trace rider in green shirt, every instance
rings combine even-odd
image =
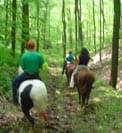
[[[28,52],[23,54],[20,61],[20,67],[22,68],[23,72],[23,73],[17,76],[16,77],[13,81],[12,84],[13,100],[13,101],[16,105],[18,102],[16,95],[17,93],[17,89],[22,81],[29,79],[37,79],[41,80],[40,75],[39,77],[39,73],[40,67],[41,69],[44,63],[44,59],[43,56],[39,53],[35,51],[34,52],[35,44],[32,40],[31,40],[27,42],[27,46]]]
[[[20,66],[23,68],[24,72],[31,73],[29,72],[34,73],[39,73],[39,70],[41,66],[44,62],[44,59],[43,59],[41,54],[40,54],[35,51],[30,51],[27,53],[23,54],[20,62]]]

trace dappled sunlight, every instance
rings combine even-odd
[[[56,76],[56,72],[55,68],[52,67],[48,67],[49,70],[53,76]]]
[[[102,62],[100,62],[99,52],[98,54],[96,54],[93,58],[92,56],[93,61],[90,61],[89,65],[90,67],[94,72],[96,76],[96,78],[98,78],[106,82],[107,83],[109,83],[111,75],[111,54],[112,54],[110,50],[103,52],[102,53]],[[117,83],[117,87],[116,85],[117,90],[122,90],[122,64],[120,58],[121,60],[121,56],[119,57],[118,68],[118,74]],[[120,51],[121,53],[121,50]]]
[[[56,94],[61,94],[61,91],[57,90],[56,89]]]
[[[92,101],[96,102],[100,102],[102,100],[100,98],[96,97],[92,99],[94,100]]]
[[[112,56],[111,53],[111,51],[107,51],[109,52],[104,52],[102,55],[102,61],[106,60],[104,61],[106,61],[112,58],[110,57]],[[93,57],[93,64],[95,64],[99,62],[100,62],[100,54],[99,53],[97,54]]]

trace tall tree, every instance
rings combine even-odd
[[[66,27],[65,14],[65,0],[62,0],[62,17],[63,29],[63,33],[62,37],[63,43],[64,53],[64,57],[65,59],[66,51]]]
[[[102,9],[102,4],[101,0],[100,1],[100,40],[99,53],[100,61],[102,61],[102,11],[101,13]]]
[[[119,33],[120,23],[120,19],[121,5],[120,0],[115,0],[113,1],[114,3],[114,16],[113,31],[112,46],[112,55],[111,70],[111,76],[110,83],[112,86],[112,87],[116,88],[117,81],[118,69],[118,55],[119,51],[118,53],[119,45]]]
[[[39,17],[40,19],[40,7],[39,0],[37,0],[36,4],[37,8],[37,45],[36,50],[39,51],[39,47],[40,33],[40,22],[39,24],[40,20]]]
[[[47,26],[47,20],[48,10],[48,6],[49,2],[50,1],[46,0],[45,4],[44,17],[44,48],[47,49],[48,48],[47,44],[48,45],[46,40],[46,36]]]
[[[8,44],[8,0],[6,0],[4,1],[5,7],[5,12],[6,10],[5,17],[5,37],[6,47]]]
[[[24,51],[25,45],[26,43],[29,39],[29,6],[28,1],[22,0],[22,38],[21,51],[21,55]]]
[[[75,39],[76,43],[75,48],[75,53],[77,53],[77,49],[78,35],[78,0],[75,0]]]
[[[79,5],[78,14],[78,34],[79,32],[78,36],[78,40],[81,45],[82,48],[83,46],[83,41],[82,28],[81,15],[81,0],[79,0],[79,4],[77,5]]]
[[[15,50],[16,36],[16,0],[13,0],[12,3],[12,29],[11,34],[12,48],[12,53],[14,57],[15,54]]]
[[[69,43],[69,47],[72,49],[73,48],[72,43],[73,43],[72,30],[72,25],[71,12],[70,7],[68,10],[68,14],[67,18],[69,23],[68,27],[69,37],[68,36]]]
[[[104,48],[104,26],[105,22],[104,11],[104,1],[103,0],[101,1],[102,3],[102,19],[103,23],[102,30],[102,36],[103,46]]]
[[[94,30],[93,34],[94,40],[94,44],[95,54],[96,52],[96,27],[95,14],[95,4],[94,0],[92,1],[93,3],[93,22]]]

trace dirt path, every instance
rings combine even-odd
[[[70,95],[69,94],[65,89],[60,90],[57,85],[58,81],[57,80],[56,63],[55,61],[51,62],[49,68],[49,74],[50,82],[48,86],[48,97],[49,101],[47,109],[47,113],[49,118],[49,122],[45,125],[45,131],[48,133],[63,133],[63,132],[67,133],[71,133],[73,128],[72,119],[73,121],[73,116],[80,112],[80,107],[78,103],[78,101],[74,100],[74,96]],[[27,127],[25,125],[23,114],[20,108],[20,106],[15,106],[8,100],[2,95],[0,97],[0,124],[2,127],[2,129],[0,125],[0,128],[1,133],[6,133],[1,131],[5,131],[10,133],[14,133],[18,132],[19,133],[23,133]],[[99,63],[94,66],[96,68],[95,72],[97,76],[98,74],[98,78],[102,79],[109,82],[110,66],[109,64],[99,64]],[[118,85],[118,89],[122,89],[122,64],[119,64],[119,70]],[[23,125],[23,126],[20,130],[20,125]]]
[[[49,67],[49,75],[48,75],[51,80],[48,86],[48,97],[49,101],[47,109],[47,113],[49,120],[47,124],[45,126],[45,132],[48,133],[52,133],[56,132],[57,133],[68,132],[66,133],[71,132],[72,129],[71,124],[72,126],[71,121],[72,117],[76,110],[75,105],[76,107],[76,101],[73,100],[73,96],[69,95],[68,95],[67,91],[64,90],[66,89],[60,90],[58,90],[56,85],[57,81],[56,65],[55,62],[51,62],[51,64]],[[20,106],[15,106],[11,101],[7,99],[2,95],[0,97],[0,125],[2,125],[0,128],[1,133],[10,132],[10,133],[14,133],[18,132],[19,133],[23,133],[24,130],[25,132],[25,128],[28,128],[25,121],[24,116],[21,110]],[[23,125],[24,123],[25,127],[22,127],[20,130],[20,125]],[[61,99],[58,97],[63,96]],[[57,100],[60,99],[60,101]]]
[[[75,108],[71,106],[75,106],[72,104],[75,104],[75,100],[74,102],[73,99],[71,95],[68,95],[67,91],[65,90],[61,90],[61,91],[57,89],[56,82],[57,84],[56,68],[55,70],[56,65],[55,63],[51,63],[52,66],[51,66],[49,70],[50,70],[51,75],[52,79],[51,82],[55,84],[50,84],[48,88],[50,89],[48,89],[49,101],[50,101],[48,107],[47,111],[49,118],[49,122],[47,126],[46,127],[49,133],[50,131],[50,133],[57,132],[55,133],[67,132],[67,133],[71,131],[72,129],[71,125],[71,121],[72,117],[73,109],[75,110]],[[61,93],[61,96],[63,93],[63,99],[62,97],[63,101],[62,99],[59,104],[58,100]]]

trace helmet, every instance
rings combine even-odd
[[[72,50],[69,50],[69,54],[72,54]]]
[[[35,46],[35,42],[31,40],[30,39],[27,43],[27,47],[29,47],[33,48]]]

